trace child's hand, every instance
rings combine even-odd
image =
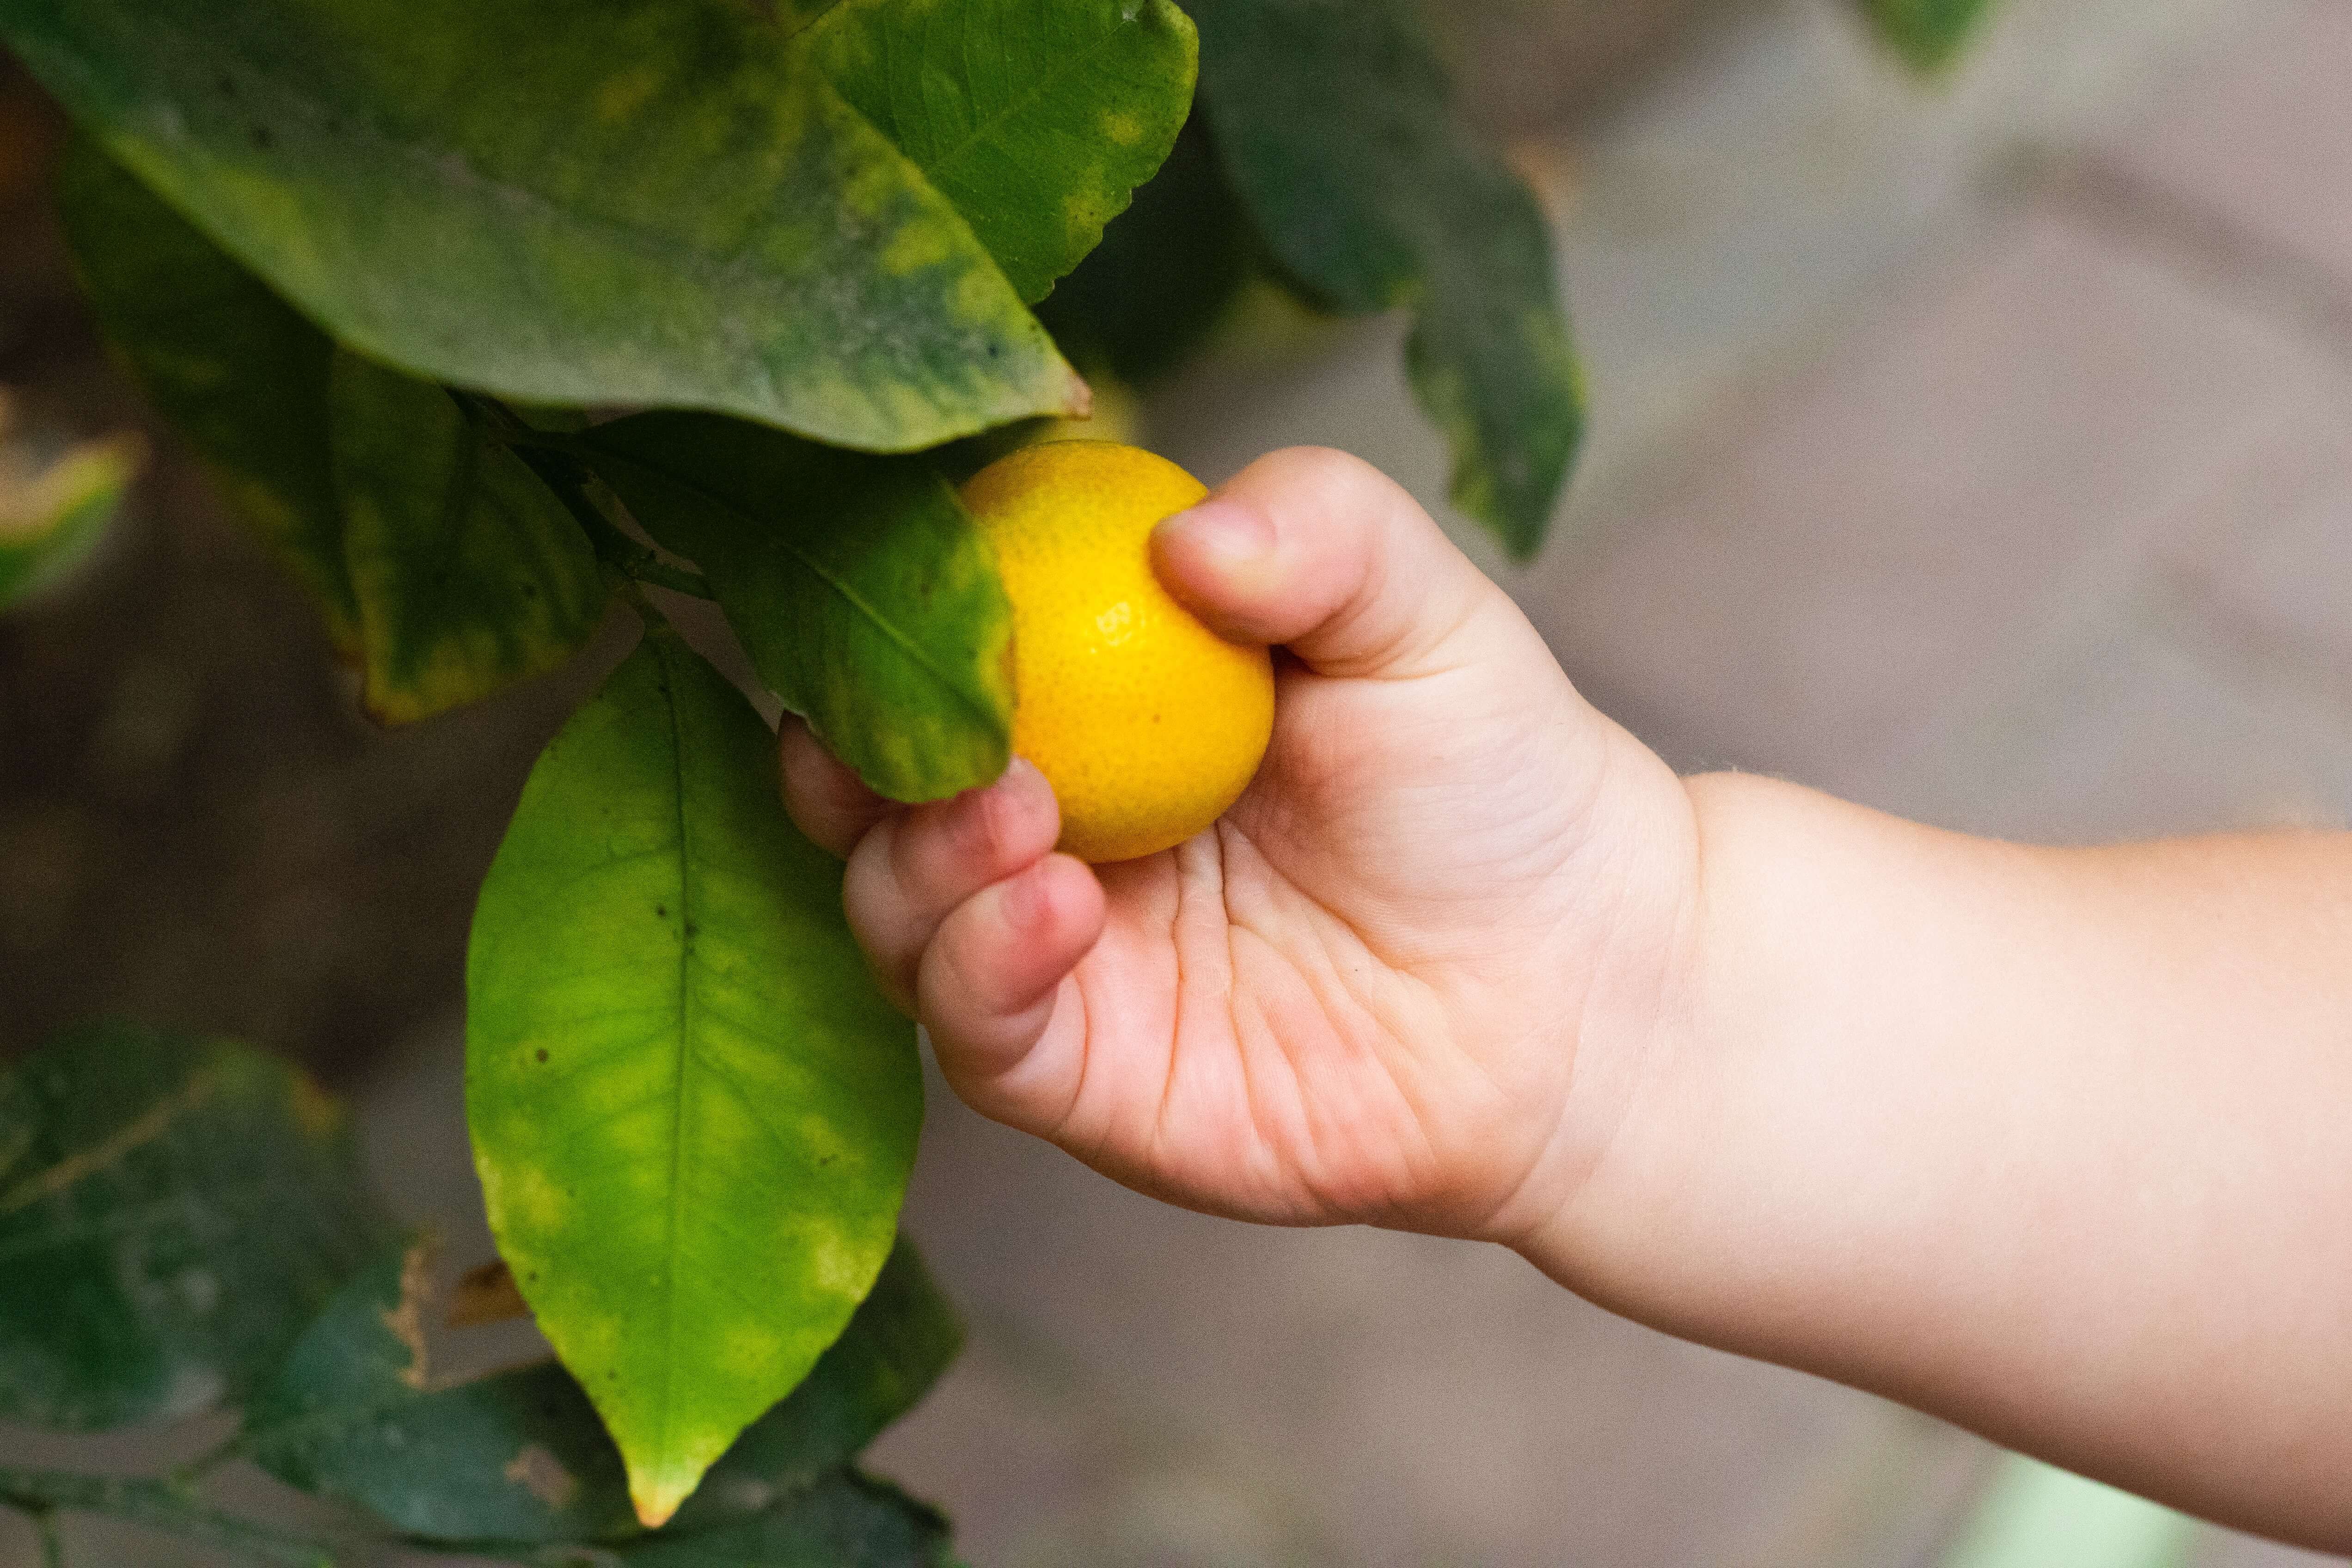
[[[1059,827],[1051,790],[1024,763],[990,788],[917,809],[887,806],[790,721],[782,753],[787,804],[805,832],[848,858],[847,912],[887,987],[929,1028],[946,1077],[975,1109],[1054,1142],[1125,1184],[1199,1209],[1282,1223],[1372,1222],[1511,1241],[1554,1218],[1607,1145],[1639,1060],[1689,986],[1697,855],[1689,798],[1662,762],[1579,699],[1534,628],[1404,493],[1366,465],[1333,452],[1300,449],[1269,456],[1155,536],[1156,565],[1173,594],[1234,639],[1286,646],[1273,743],[1255,784],[1216,827],[1173,851],[1096,871],[1051,849]]]

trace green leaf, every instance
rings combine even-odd
[[[866,1295],[889,1249],[921,1115],[913,1030],[876,993],[840,911],[840,865],[801,837],[783,816],[773,784],[773,740],[740,696],[667,630],[656,630],[573,718],[536,765],[479,899],[469,952],[467,1103],[477,1160],[499,1247],[558,1354],[588,1391],[626,1459],[635,1504],[648,1524],[665,1521],[742,1429],[799,1383]]]
[[[964,1339],[961,1324],[912,1247],[901,1238],[844,1334],[820,1358],[812,1373],[781,1405],[751,1426],[711,1470],[702,1489],[678,1513],[678,1527],[699,1526],[803,1487],[853,1458],[920,1400],[960,1352]]]
[[[378,360],[430,378],[532,400],[652,403],[727,410],[847,446],[912,449],[1026,415],[1083,409],[1087,393],[956,209],[792,41],[821,10],[700,0],[635,5],[578,0],[18,0],[0,12],[0,36],[108,150],[337,338]]]
[[[57,199],[75,267],[99,321],[157,409],[187,437],[238,513],[318,602],[338,650],[357,656],[359,614],[343,559],[341,522],[331,469],[328,386],[332,347],[329,340],[86,137],[75,137],[58,165]]]
[[[1416,313],[1407,367],[1424,408],[1447,434],[1454,453],[1453,499],[1522,559],[1539,547],[1582,430],[1580,381],[1553,276],[1549,235],[1531,195],[1457,119],[1442,70],[1399,0],[1192,0],[1201,32],[1202,99],[1233,181],[1277,259],[1322,304],[1352,314],[1407,306]]]
[[[344,1111],[292,1068],[239,1045],[189,1041],[120,1023],[69,1030],[0,1079],[0,1417],[68,1429],[99,1429],[202,1410],[241,1394],[266,1374],[320,1306],[390,1233],[364,1190]]]
[[[336,362],[331,387],[335,469],[346,519],[345,553],[361,619],[366,707],[383,722],[411,722],[491,695],[514,681],[550,670],[567,661],[593,635],[609,595],[588,542],[560,501],[510,449],[467,417],[446,390],[344,353]]]
[[[845,1468],[774,1509],[732,1525],[680,1533],[666,1532],[623,1544],[613,1554],[627,1568],[951,1568],[948,1523],[936,1511],[888,1484]]]
[[[1991,0],[1861,0],[1862,8],[1880,37],[1916,71],[1930,75],[1948,68],[1958,59],[1992,10]]]
[[[701,415],[646,414],[596,428],[579,450],[658,542],[699,564],[764,682],[880,795],[905,801],[938,799],[995,779],[1009,763],[1013,693],[1010,668],[1011,615],[990,551],[951,489],[921,458],[877,458],[824,447],[741,422]]]
[[[955,205],[1024,300],[1036,301],[1097,245],[1105,226],[1166,158],[1190,110],[1197,66],[1193,25],[1171,0],[842,0],[811,27],[816,58],[840,94],[892,141]]]
[[[414,1244],[386,1256],[344,1289],[248,1408],[243,1450],[269,1473],[301,1489],[354,1503],[410,1535],[447,1542],[539,1542],[624,1536],[636,1531],[620,1457],[579,1384],[555,1363],[542,1363],[446,1386],[433,1381],[420,1332],[428,1310],[425,1249]],[[673,1528],[699,1528],[762,1511],[845,1464],[924,1394],[960,1348],[961,1331],[910,1247],[902,1240],[845,1331],[792,1395],[752,1425],[718,1463]]]
[[[1102,242],[1038,308],[1038,314],[1072,360],[1089,374],[1105,368],[1123,382],[1143,382],[1171,369],[1209,334],[1248,275],[1252,239],[1248,223],[1221,167],[1203,119],[1195,115],[1155,177],[1138,190],[1129,209],[1107,226]]]
[[[0,609],[60,579],[89,555],[110,521],[142,460],[143,446],[134,437],[121,437],[77,444],[38,467],[18,439],[0,429]]]

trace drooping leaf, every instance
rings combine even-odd
[[[0,1078],[0,1416],[64,1429],[103,1429],[148,1418],[193,1413],[241,1395],[267,1373],[316,1311],[390,1233],[364,1190],[344,1110],[289,1066],[232,1043],[191,1041],[119,1023],[65,1033]]]
[[[1202,117],[1194,116],[1152,181],[1138,189],[1128,210],[1106,227],[1102,242],[1038,308],[1038,314],[1067,354],[1091,377],[1105,369],[1120,381],[1142,383],[1171,368],[1208,335],[1247,276],[1252,242],[1249,226],[1222,168]]]
[[[920,458],[876,458],[822,447],[742,422],[709,416],[660,413],[633,416],[593,430],[580,450],[658,542],[699,564],[764,682],[880,795],[907,801],[940,798],[994,780],[1008,763],[1013,708],[1010,611],[989,550],[950,486]]]
[[[1192,0],[1201,31],[1202,93],[1221,154],[1256,226],[1285,268],[1321,303],[1351,314],[1406,306],[1416,315],[1406,363],[1423,406],[1447,434],[1454,454],[1453,499],[1523,558],[1539,546],[1581,432],[1581,386],[1553,275],[1549,236],[1532,196],[1454,114],[1443,71],[1399,0]]]
[[[1942,70],[1957,60],[1992,11],[1992,0],[1860,0],[1861,7],[1879,37],[1916,71],[1930,74]]]
[[[889,1484],[845,1468],[765,1512],[739,1522],[706,1530],[647,1536],[621,1545],[613,1552],[626,1568],[951,1568],[949,1528],[943,1517]]]
[[[79,443],[42,462],[0,424],[0,609],[60,579],[88,556],[116,511],[143,458],[143,445],[133,436]],[[0,404],[0,422],[5,422],[5,405]]]
[[[489,696],[516,680],[552,669],[570,658],[593,633],[608,595],[588,542],[560,501],[510,449],[467,417],[446,390],[347,353],[338,356],[331,382],[334,468],[345,519],[345,556],[359,611],[366,708],[385,723],[410,722]]]
[[[299,1489],[360,1505],[407,1534],[442,1542],[539,1542],[624,1536],[636,1531],[621,1458],[578,1383],[551,1362],[445,1385],[436,1381],[423,1349],[429,1272],[415,1244],[388,1254],[344,1289],[247,1409],[244,1451],[271,1474]],[[922,1395],[958,1350],[961,1332],[909,1246],[902,1241],[845,1331],[789,1397],[752,1425],[716,1465],[675,1526],[697,1528],[762,1512],[845,1463]]]
[[[961,213],[1024,300],[1036,301],[1095,247],[1105,226],[1166,158],[1192,104],[1197,49],[1192,24],[1171,0],[841,0],[810,26],[815,58],[844,98],[891,139]]]
[[[58,167],[56,195],[75,267],[98,321],[158,410],[187,437],[238,513],[320,606],[331,641],[348,657],[358,651],[358,611],[345,565],[330,456],[328,384],[332,345],[325,336],[83,135],[69,142]]]
[[[950,202],[814,68],[793,40],[822,8],[700,0],[634,6],[567,0],[18,0],[0,12],[0,35],[110,153],[329,331],[371,357],[430,378],[525,398],[564,403],[637,402],[724,409],[845,445],[892,450],[918,447],[1014,417],[1084,407],[1086,392]]]
[[[741,1430],[799,1383],[866,1295],[888,1252],[921,1115],[913,1033],[875,991],[840,912],[840,866],[799,836],[782,814],[772,783],[772,739],[740,695],[667,630],[652,632],[549,747],[531,774],[477,907],[468,965],[468,1115],[494,1233],[541,1328],[593,1399],[626,1460],[635,1504],[649,1524],[667,1519]]]

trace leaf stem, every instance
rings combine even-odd
[[[583,530],[599,560],[631,580],[708,600],[716,596],[703,575],[667,564],[655,551],[631,538],[613,521],[587,489],[587,471],[573,452],[573,443],[566,437],[534,430],[511,409],[496,399],[451,390],[451,394],[472,418],[486,426],[552,490]]]
[[[0,1468],[0,1501],[30,1516],[43,1534],[45,1552],[58,1563],[51,1516],[62,1510],[93,1512],[148,1526],[192,1542],[240,1552],[289,1568],[334,1568],[334,1550],[331,1542],[291,1534],[215,1510],[166,1481],[142,1478],[108,1477]]]

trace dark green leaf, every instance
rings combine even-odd
[[[579,0],[17,0],[0,12],[0,35],[111,153],[331,332],[376,359],[436,380],[542,401],[657,403],[729,410],[847,446],[914,448],[1026,415],[1083,408],[1086,392],[950,202],[814,68],[793,40],[822,10],[704,0],[632,5]]]
[[[740,1522],[712,1529],[647,1537],[622,1545],[614,1554],[628,1568],[950,1568],[949,1529],[943,1517],[893,1487],[853,1470],[842,1470],[771,1510]]]
[[[652,413],[596,428],[580,449],[658,542],[699,564],[766,684],[877,792],[895,800],[937,799],[994,780],[1008,763],[1013,708],[1010,611],[988,549],[951,489],[921,458],[876,458],[820,447],[761,427],[713,416]]]
[[[1991,0],[1861,0],[1862,7],[1880,37],[1915,70],[1931,74],[1953,64],[1992,10]]]
[[[337,360],[331,384],[334,463],[346,521],[345,553],[361,621],[366,707],[383,722],[409,722],[489,696],[517,679],[545,672],[565,662],[593,633],[608,595],[588,542],[564,508],[515,453],[467,419],[443,388],[345,353]]]
[[[841,94],[894,142],[954,205],[1025,300],[1036,300],[1097,244],[1106,222],[1127,206],[1130,192],[1160,168],[1191,107],[1196,64],[1193,26],[1171,0],[843,0],[810,28],[817,58]]]
[[[1207,336],[1247,275],[1252,236],[1200,116],[1193,117],[1156,177],[1137,191],[1130,207],[1106,228],[1102,242],[1038,309],[1038,314],[1073,361],[1090,374],[1102,368],[1126,382],[1141,382],[1170,369]]]
[[[1529,193],[1454,115],[1444,75],[1399,0],[1192,0],[1201,32],[1202,100],[1234,184],[1279,262],[1319,301],[1347,313],[1409,307],[1417,314],[1407,364],[1424,407],[1447,433],[1454,452],[1454,500],[1523,558],[1539,545],[1580,435],[1583,399],[1554,279],[1547,229]]]
[[[421,1248],[391,1253],[343,1290],[248,1409],[245,1451],[271,1474],[298,1488],[365,1507],[401,1531],[436,1541],[532,1542],[623,1536],[636,1531],[620,1457],[575,1380],[551,1362],[444,1386],[434,1383],[422,1352],[427,1273]],[[845,1463],[923,1394],[959,1349],[961,1333],[909,1245],[901,1241],[845,1331],[791,1396],[751,1426],[714,1468],[676,1525],[695,1529],[762,1511]]]
[[[773,740],[741,697],[667,631],[656,631],[566,726],[536,765],[479,900],[469,953],[467,1101],[478,1163],[500,1249],[555,1350],[588,1391],[627,1461],[635,1502],[648,1523],[666,1520],[743,1428],[799,1383],[866,1295],[888,1252],[921,1115],[913,1031],[876,993],[840,911],[840,865],[799,837],[782,814],[773,784]]]
[[[142,446],[132,437],[79,444],[41,463],[17,439],[0,430],[0,608],[59,580],[88,556],[115,512],[142,460]]]
[[[352,1282],[304,1335],[276,1375],[248,1405],[242,1451],[268,1472],[298,1489],[358,1504],[409,1534],[448,1540],[497,1538],[520,1542],[595,1537],[634,1530],[621,1462],[577,1383],[551,1362],[446,1387],[435,1384],[426,1351],[428,1248],[421,1242],[390,1252]]]
[[[359,616],[345,565],[330,456],[328,385],[332,346],[325,336],[85,137],[75,138],[59,163],[56,188],[65,233],[95,315],[159,411],[181,429],[242,517],[318,602],[337,648],[356,657]]]
[[[0,1416],[68,1429],[96,1429],[201,1410],[242,1394],[265,1375],[323,1302],[390,1233],[364,1192],[343,1110],[287,1065],[226,1042],[194,1043],[131,1026],[110,1024],[68,1032],[0,1078]]]

